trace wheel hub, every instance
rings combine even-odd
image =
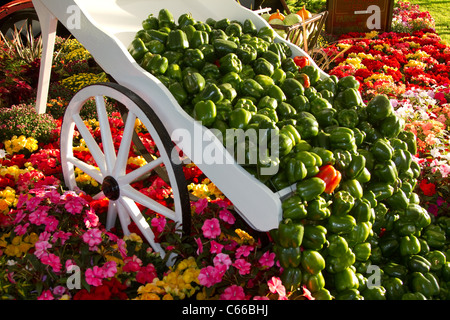
[[[120,196],[120,189],[119,185],[115,179],[111,176],[107,176],[103,181],[102,185],[102,189],[104,194],[108,199],[113,200],[117,200]]]

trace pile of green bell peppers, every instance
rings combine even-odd
[[[316,67],[309,65],[297,66],[290,46],[276,38],[274,30],[268,26],[258,29],[250,18],[240,22],[228,19],[197,21],[188,12],[176,18],[165,8],[157,14],[149,14],[127,50],[140,66],[167,87],[180,106],[197,121],[209,128],[219,129],[224,137],[228,129],[255,129],[266,138],[278,141],[278,171],[271,176],[261,175],[260,170],[265,164],[265,159],[243,164],[244,168],[274,192],[290,187],[293,193],[281,202],[283,215],[278,227],[270,232],[274,251],[282,268],[281,279],[290,292],[299,292],[304,285],[316,299],[450,299],[450,276],[449,247],[450,217],[433,217],[418,203],[417,180],[420,176],[420,167],[414,159],[418,150],[414,134],[405,130],[405,121],[397,116],[388,97],[381,94],[368,101],[363,101],[358,80],[353,75],[339,78],[335,76],[322,77]],[[375,286],[370,280],[371,266],[380,270]]]

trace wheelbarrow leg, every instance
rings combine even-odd
[[[40,114],[45,113],[48,95],[50,80],[54,48],[58,19],[39,2],[34,2],[35,9],[39,17],[43,47],[41,57],[41,61],[39,79],[36,103],[36,111]]]

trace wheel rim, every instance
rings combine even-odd
[[[155,236],[141,211],[142,208],[170,219],[181,225],[185,233],[190,230],[190,202],[181,162],[168,133],[155,113],[144,101],[131,91],[117,84],[109,83],[104,83],[85,87],[74,96],[66,110],[61,130],[61,158],[65,184],[72,190],[80,188],[80,170],[98,184],[101,188],[94,198],[108,197],[109,201],[106,224],[106,229],[114,227],[118,215],[124,234],[129,234],[128,227],[132,219],[152,248],[164,257],[165,253],[159,243],[155,242]],[[134,184],[144,177],[151,176],[160,167],[165,168],[172,196],[170,200],[172,208],[162,204],[155,198],[136,189]],[[142,144],[139,148],[136,144],[136,139],[143,139],[149,135],[154,142],[157,152],[151,153],[151,158],[145,157],[152,160],[132,170],[127,165],[130,155],[135,153],[136,149],[142,149],[143,141],[139,140]],[[127,114],[123,119],[123,133],[119,144],[113,135],[105,102],[105,97],[109,98],[120,104],[121,114]],[[98,122],[98,126],[95,132],[91,132],[80,114],[89,101],[94,101],[96,115]],[[89,155],[80,157],[73,147],[75,140],[82,138],[89,151]],[[136,134],[135,126],[140,122],[147,131],[144,136]],[[80,135],[74,137],[75,126]]]

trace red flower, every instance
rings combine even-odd
[[[420,181],[420,185],[419,186],[425,196],[433,196],[436,192],[436,188],[435,184],[431,183],[429,183],[424,179]]]

